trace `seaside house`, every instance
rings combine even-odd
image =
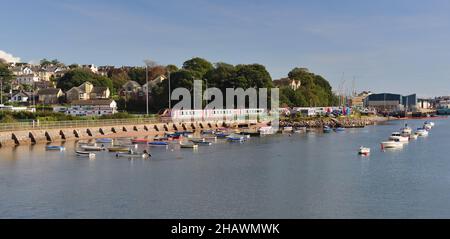
[[[14,82],[15,84],[24,85],[34,85],[35,83],[40,81],[39,77],[32,73],[33,74],[20,75],[16,76],[15,82]]]
[[[66,113],[75,116],[96,116],[109,115],[117,113],[117,104],[114,100],[110,99],[96,99],[94,100],[76,100],[72,102],[70,107],[68,108]]]
[[[78,87],[73,87],[69,90],[66,93],[66,98],[69,103],[76,100],[80,100],[99,99],[108,99],[110,96],[110,91],[108,87],[94,86],[93,85],[93,84],[89,82],[84,83]]]
[[[289,86],[291,89],[296,90],[300,88],[301,86],[301,82],[298,80],[296,80],[288,78],[281,78],[283,79],[274,80],[273,83],[276,87]]]
[[[37,94],[38,96],[38,102],[44,104],[58,104],[60,101],[61,97],[65,96],[64,95],[61,89],[57,88],[47,88],[45,89],[40,89]]]
[[[18,103],[22,103],[20,104],[27,103],[32,100],[33,95],[32,92],[28,92],[20,91],[13,95],[9,101],[11,102]]]
[[[148,84],[148,86],[146,82],[142,87],[142,91],[145,93],[148,90],[149,93],[151,93],[152,89],[158,84],[162,82],[167,79],[167,77],[163,75],[161,75],[152,80],[149,80]]]
[[[143,96],[144,98],[145,93],[144,93],[141,85],[135,81],[132,81],[130,80],[123,85],[119,93],[119,95],[128,99],[141,99]]]

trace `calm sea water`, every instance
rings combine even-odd
[[[282,135],[254,138],[242,144],[231,144],[220,140],[212,146],[200,147],[197,151],[174,148],[150,148],[153,158],[149,160],[115,159],[111,153],[97,153],[97,159],[76,158],[74,151],[75,142],[65,143],[67,150],[63,152],[45,151],[44,145],[26,146],[0,149],[0,218],[450,218],[450,120],[435,120],[436,126],[428,137],[413,141],[402,150],[380,151],[379,142],[398,129],[407,121],[392,122],[386,125],[367,127],[363,129],[350,129],[345,132],[328,134],[316,133],[297,134],[292,136]],[[372,154],[368,157],[358,156],[356,152],[360,145],[372,147]],[[408,121],[414,128],[420,126],[424,121]]]

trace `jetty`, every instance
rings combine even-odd
[[[235,127],[244,122],[248,124],[248,121],[228,121],[220,120],[212,121],[172,122],[165,122],[158,119],[146,118],[140,118],[138,119],[102,120],[57,121],[43,122],[38,123],[34,122],[25,122],[5,124],[0,124],[0,147],[31,144],[55,142],[59,142],[73,140],[80,140],[102,138],[110,138],[131,137],[164,135],[165,132],[212,130],[224,127]]]

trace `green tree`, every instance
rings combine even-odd
[[[202,58],[196,57],[194,58],[193,58],[184,62],[182,68],[185,70],[192,71],[195,77],[201,79],[202,79],[205,74],[210,70],[213,69],[213,65],[208,61]]]
[[[3,91],[9,91],[9,90],[11,86],[11,82],[13,78],[13,76],[12,72],[8,69],[8,65],[6,63],[0,62],[0,81],[2,81],[3,87]]]
[[[123,72],[112,73],[111,78],[113,86],[114,90],[115,88],[115,92],[121,91],[120,90],[124,84],[130,80],[130,78],[128,74],[126,72],[122,71]]]
[[[113,88],[113,84],[111,79],[107,77],[98,75],[91,72],[90,70],[86,69],[76,68],[78,69],[73,69],[64,74],[62,77],[57,80],[57,87],[62,89],[63,91],[67,91],[73,87],[77,87],[87,81],[91,82],[95,86],[101,86],[108,87],[111,91]]]

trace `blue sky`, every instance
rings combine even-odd
[[[6,1],[2,2],[1,14],[0,49],[26,61],[36,61],[42,58],[57,58],[66,63],[93,63],[99,65],[143,65],[143,59],[151,58],[161,64],[175,64],[180,66],[184,60],[197,56],[216,62],[221,61],[234,64],[245,63],[260,63],[266,66],[274,79],[285,76],[295,66],[306,67],[329,80],[335,89],[345,79],[344,89],[351,90],[354,78],[356,90],[370,90],[377,92],[417,93],[421,96],[450,95],[450,0],[390,0],[364,1],[358,0],[264,1],[235,0],[219,1],[205,0],[177,1],[173,0],[89,1],[85,0],[75,1],[62,0]]]

